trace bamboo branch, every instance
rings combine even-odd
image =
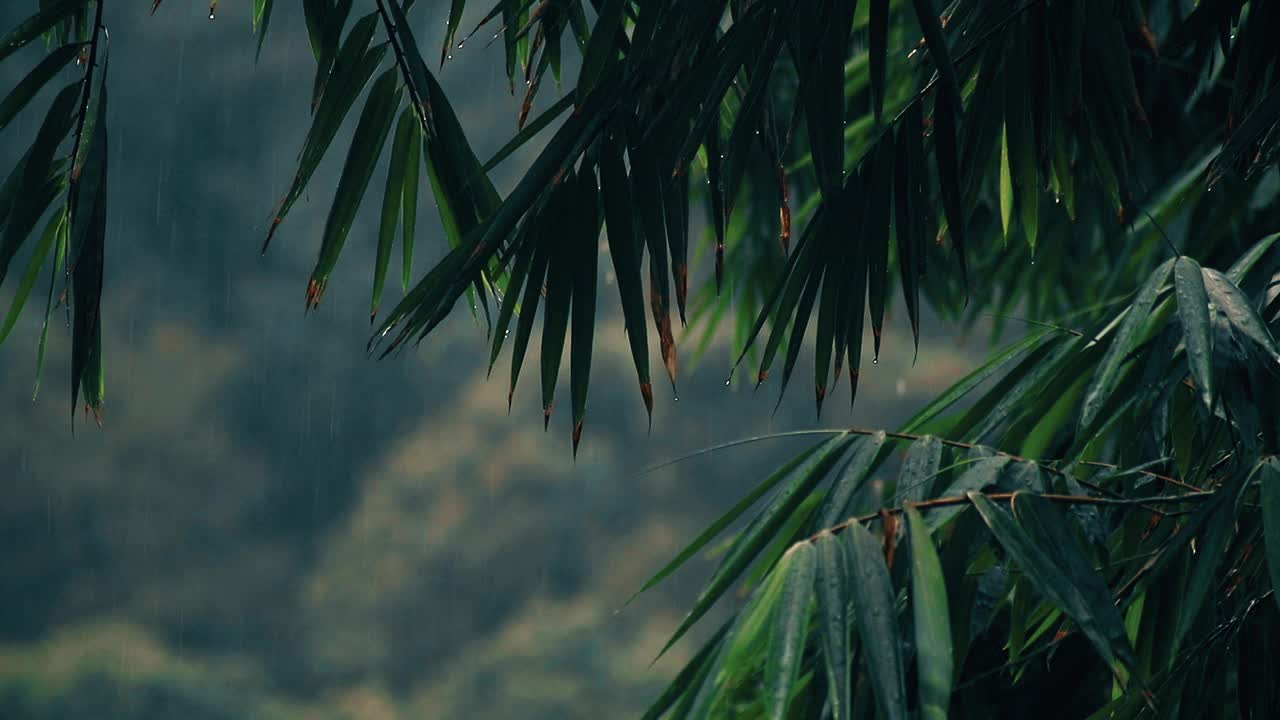
[[[1089,496],[1058,494],[1037,494],[1037,497],[1057,503],[1073,505],[1099,505],[1144,507],[1146,503],[1166,503],[1173,504],[1206,499],[1216,494],[1212,491],[1199,491],[1181,495],[1138,499],[1120,498],[1101,498]],[[944,507],[970,504],[969,496],[949,496],[909,504],[901,507],[887,508],[851,518],[821,530],[807,538],[806,542],[815,542],[824,534],[838,534],[852,525],[868,522],[879,518],[885,513],[896,515],[905,512],[906,506],[924,511]],[[1009,501],[1018,493],[1014,492],[1000,492],[998,493],[985,493],[984,497],[993,501]]]

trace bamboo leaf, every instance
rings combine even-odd
[[[49,54],[28,73],[0,103],[0,130],[5,129],[12,120],[50,80],[54,78],[68,63],[80,53],[84,45],[80,43],[75,43],[61,46]]]
[[[873,162],[872,180],[868,189],[868,202],[862,239],[866,249],[868,279],[867,283],[868,305],[873,336],[873,363],[878,362],[882,335],[888,284],[888,260],[891,229],[892,196],[894,169],[893,136],[887,133],[877,145]]]
[[[380,76],[371,90],[355,132],[326,223],[319,256],[307,288],[306,301],[308,310],[318,306],[353,223],[358,209],[389,134],[402,93],[397,69],[391,68]]]
[[[1079,549],[1066,522],[1048,501],[1030,493],[1017,492],[1012,501],[1013,517],[980,494],[971,490],[969,498],[997,539],[1043,596],[1076,622],[1109,667],[1118,674],[1123,670],[1135,671],[1134,656],[1120,615],[1105,582]]]
[[[560,237],[547,238],[551,246],[549,253],[550,259],[547,273],[546,302],[540,354],[541,366],[542,404],[544,416],[544,430],[549,421],[553,409],[554,395],[563,353],[563,347],[570,319],[570,310],[574,280],[573,275],[573,253],[569,245],[570,239],[561,232]],[[565,179],[566,192],[571,192],[577,180],[575,175]]]
[[[1273,599],[1280,606],[1280,461],[1273,457],[1264,463],[1259,479],[1267,565],[1273,590]]]
[[[1207,410],[1213,411],[1212,338],[1210,324],[1209,303],[1201,269],[1198,263],[1187,257],[1176,258],[1173,269],[1178,310],[1182,325],[1188,363],[1201,397]]]
[[[822,504],[815,527],[819,529],[828,528],[845,519],[852,510],[849,505],[857,493],[865,484],[887,436],[884,431],[878,431],[870,435],[858,437],[853,443],[855,448],[849,457]]]
[[[538,242],[531,263],[531,269],[526,282],[520,306],[520,313],[513,346],[508,401],[510,407],[530,337],[537,308],[546,281],[550,255],[548,248],[552,241]],[[535,242],[532,238],[526,242]]]
[[[868,42],[870,69],[870,86],[873,109],[877,124],[881,120],[885,99],[888,29],[890,4],[890,0],[870,0],[870,13]]]
[[[1127,310],[1094,374],[1085,394],[1079,418],[1079,428],[1084,429],[1092,425],[1103,405],[1112,393],[1122,365],[1138,338],[1138,332],[1145,323],[1161,289],[1172,268],[1173,260],[1171,259],[1161,264],[1148,278]]]
[[[847,529],[851,566],[851,583],[854,593],[853,601],[858,634],[863,650],[866,654],[866,668],[876,700],[877,717],[887,720],[904,720],[908,717],[901,647],[894,601],[895,594],[889,572],[882,555],[881,544],[861,524],[855,523]]]
[[[59,23],[86,7],[89,0],[61,0],[48,5],[42,4],[40,11],[28,17],[19,23],[8,33],[0,39],[0,61],[1,61],[39,37]]]
[[[623,160],[623,141],[615,134],[610,134],[603,145],[600,168],[601,192],[607,226],[607,240],[617,282],[627,336],[642,395],[650,420],[652,416],[652,392],[649,369],[646,319],[644,313],[643,284],[640,267],[643,246],[636,236],[632,208],[631,187],[627,177]]]
[[[382,207],[375,264],[371,318],[376,317],[401,211],[401,206],[404,198],[405,177],[409,163],[417,164],[418,160],[416,153],[411,153],[411,139],[415,129],[416,121],[411,107],[406,107],[402,112],[395,131]]]
[[[412,128],[406,153],[408,158],[405,167],[401,206],[403,214],[402,227],[402,290],[407,293],[411,282],[415,238],[422,152],[422,129],[415,123]]]
[[[911,592],[918,670],[921,716],[922,720],[946,720],[952,691],[953,651],[947,590],[939,558],[930,536],[930,532],[917,510],[909,504],[905,510],[911,551]]]
[[[941,79],[943,91],[949,95],[951,104],[955,107],[961,107],[960,86],[949,53],[941,22],[933,0],[913,0],[916,16],[924,35],[926,44]]]
[[[912,443],[903,460],[897,485],[897,497],[905,503],[916,502],[932,496],[930,492],[933,483],[939,472],[943,449],[942,441],[937,436],[927,435]]]
[[[790,562],[780,563],[786,569],[785,581],[776,611],[777,617],[766,668],[767,704],[766,717],[772,720],[784,720],[804,653],[817,563],[817,552],[809,542],[799,542],[786,553],[791,556]]]
[[[581,438],[586,407],[596,314],[597,249],[600,226],[599,218],[597,178],[593,168],[585,168],[579,175],[580,190],[576,199],[575,211],[581,224],[574,253],[572,301],[571,394],[573,414],[573,446],[575,455]]]
[[[50,251],[60,239],[65,230],[67,217],[65,212],[58,212],[49,222],[32,254],[22,278],[16,290],[9,309],[0,328],[0,344],[2,344],[11,332],[26,302]]]
[[[820,536],[815,544],[817,555],[817,572],[816,583],[819,618],[819,632],[827,681],[830,690],[828,695],[833,720],[847,720],[852,717],[851,669],[849,639],[852,621],[848,611],[848,599],[851,593],[848,574],[848,561],[844,543],[830,533]]]
[[[960,266],[962,283],[967,286],[967,266],[963,228],[965,219],[961,199],[960,172],[957,139],[957,117],[961,108],[948,100],[948,94],[941,94],[935,102],[934,121],[934,151],[945,215]]]
[[[386,53],[386,45],[368,48],[377,24],[376,12],[359,19],[349,34],[335,62],[335,75],[328,81],[327,90],[320,98],[299,159],[299,166],[288,191],[277,210],[263,247],[265,253],[279,226],[299,198],[328,149],[356,99],[373,76]]]
[[[624,13],[627,3],[623,0],[604,0],[601,6],[584,54],[576,92],[576,104],[580,107],[590,93],[606,74],[607,66],[617,59],[616,35],[621,29]]]

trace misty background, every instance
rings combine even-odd
[[[903,318],[891,318],[880,363],[865,367],[856,407],[850,413],[846,378],[817,422],[809,383],[797,380],[775,416],[776,387],[724,386],[731,357],[727,341],[717,342],[691,372],[683,344],[679,403],[656,374],[653,428],[648,431],[605,254],[601,257],[599,325],[585,435],[575,463],[565,402],[544,434],[536,376],[527,372],[507,413],[507,353],[486,381],[488,338],[463,305],[420,347],[382,361],[367,356],[368,311],[383,169],[376,174],[322,306],[304,318],[304,291],[355,117],[351,118],[265,257],[258,254],[274,206],[287,187],[306,130],[314,61],[296,4],[278,3],[258,61],[246,3],[221,2],[212,21],[206,3],[169,0],[151,17],[148,2],[108,2],[110,167],[104,341],[107,388],[104,428],[69,414],[69,335],[57,311],[39,397],[32,401],[45,275],[0,358],[0,718],[585,718],[638,716],[718,622],[715,614],[651,668],[650,663],[688,608],[715,560],[702,556],[667,582],[622,608],[646,579],[768,471],[815,437],[774,440],[722,451],[646,473],[643,469],[697,450],[748,436],[820,426],[894,427],[973,365],[983,350],[927,319],[918,362]],[[509,95],[500,42],[485,47],[493,27],[457,52],[438,74],[480,158],[488,158],[515,132],[520,98]],[[7,172],[31,141],[54,92],[46,90],[0,138],[0,170]],[[414,273],[416,279],[447,249],[424,175]],[[429,59],[437,55],[448,4],[427,2],[414,9],[414,29]],[[0,64],[0,93],[7,93],[40,56],[31,48]],[[499,190],[509,190],[541,144],[536,140],[494,171]],[[0,3],[0,33],[36,9],[34,0]],[[26,251],[0,291],[0,307],[7,310]],[[548,107],[563,89],[546,86],[536,107]],[[473,4],[462,28],[469,32],[486,8]],[[695,204],[695,237],[706,211]],[[400,294],[390,281],[384,309]]]

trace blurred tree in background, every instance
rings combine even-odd
[[[768,476],[647,584],[647,590],[699,552],[717,550],[720,561],[668,648],[735,587],[748,598],[651,706],[650,717],[1018,717],[1050,706],[1061,716],[1273,717],[1280,713],[1280,417],[1280,351],[1271,332],[1280,316],[1276,155],[1280,136],[1280,3],[1256,1],[1006,0],[936,4],[931,0],[500,0],[474,31],[461,27],[465,0],[452,0],[443,40],[414,36],[410,0],[303,0],[315,64],[311,117],[291,185],[274,212],[265,253],[346,122],[355,126],[305,293],[308,310],[322,302],[365,196],[381,205],[369,315],[378,323],[368,347],[379,356],[421,342],[463,301],[490,332],[490,369],[509,346],[513,394],[541,311],[539,365],[544,423],[551,421],[566,343],[574,452],[584,433],[598,308],[602,228],[643,406],[653,412],[651,340],[673,390],[679,377],[675,322],[689,325],[694,355],[724,331],[759,385],[775,367],[784,392],[811,337],[817,411],[846,375],[852,399],[869,356],[876,364],[890,298],[897,293],[917,342],[923,303],[956,323],[1016,316],[1032,329],[995,349],[988,360],[897,430],[839,429]],[[69,308],[73,405],[100,414],[104,395],[100,301],[107,257],[109,40],[101,0],[44,0],[0,42],[0,61],[33,42],[49,50],[0,104],[0,131],[46,86],[59,86],[28,149],[0,187],[0,282],[22,249],[29,259],[0,334],[4,338],[46,271],[41,359],[54,307]],[[478,33],[504,45],[508,88],[524,92],[519,133],[489,161],[478,159],[432,70]],[[420,279],[412,275],[418,189],[426,176],[451,250]],[[488,173],[534,139],[542,148],[505,197]],[[547,71],[577,76],[563,97],[533,113]],[[384,314],[380,304],[398,244],[403,298]],[[254,0],[259,47],[268,39],[273,0]],[[367,192],[385,153],[390,157],[382,195]],[[868,481],[889,464],[901,466],[893,482]],[[692,234],[694,208],[707,216],[703,235]]]

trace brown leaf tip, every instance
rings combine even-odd
[[[651,383],[645,382],[640,384],[640,389],[647,413],[651,416],[653,407],[653,393]]]
[[[309,280],[306,292],[306,304],[305,309],[310,310],[315,309],[319,304],[325,291],[326,281],[319,279],[313,278]]]
[[[572,442],[573,446],[573,451],[575,459],[583,431],[583,421],[578,421],[573,430]]]

